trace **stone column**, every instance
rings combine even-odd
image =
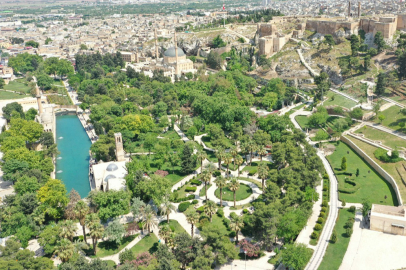
[[[41,97],[40,93],[39,88],[40,87],[36,86],[36,94],[38,109],[39,114],[40,116],[43,112],[42,106]]]
[[[157,36],[157,32],[155,28],[155,50],[156,60],[158,60],[159,56],[158,49]]]
[[[348,4],[348,18],[350,18],[351,14],[351,1],[349,1]]]
[[[175,31],[174,35],[174,39],[175,55],[175,71],[177,77],[179,73],[178,72],[178,54],[177,45],[176,30]]]
[[[361,2],[358,2],[358,18],[360,18],[361,14]]]

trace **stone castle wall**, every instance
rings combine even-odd
[[[312,20],[308,20],[306,23],[306,29],[312,31],[319,33],[323,35],[329,34],[333,34],[337,31],[342,28],[346,30],[346,31],[350,31],[351,34],[357,32],[359,24],[358,22],[338,21],[328,21]]]
[[[396,194],[399,206],[400,205],[404,204],[403,203],[398,187],[396,182],[391,175],[390,175],[383,169],[370,157],[360,148],[354,143],[349,139],[344,136],[341,136],[340,140],[344,142],[348,145],[365,160],[368,164],[384,178],[393,188]]]

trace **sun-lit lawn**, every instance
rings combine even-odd
[[[326,106],[330,106],[335,105],[344,107],[349,109],[353,107],[357,104],[356,102],[341,95],[333,92],[331,91],[329,91],[326,96],[327,98],[327,100],[323,102],[323,105]],[[334,100],[332,100],[332,97],[334,97]]]
[[[347,249],[350,239],[346,234],[345,224],[350,217],[354,217],[356,215],[348,210],[350,209],[340,209],[339,212],[338,218],[335,225],[334,229],[337,233],[337,239],[336,243],[329,243],[326,252],[320,265],[318,270],[335,270],[339,269]]]
[[[204,197],[205,195],[205,189],[204,184],[201,185],[203,186],[199,193],[199,195],[200,197]],[[207,186],[207,190],[209,190],[209,189],[212,185],[213,184],[208,184]]]
[[[186,232],[184,228],[178,223],[178,221],[170,219],[169,221],[169,225],[171,228],[172,229],[173,227],[173,232],[177,234],[181,233]],[[165,225],[166,223],[167,225],[167,221],[165,220],[163,221],[159,224],[160,227]]]
[[[402,129],[399,125],[400,122],[406,122],[406,116],[400,113],[401,108],[397,106],[394,105],[383,111],[384,112],[379,112],[378,115],[382,115],[381,114],[385,116],[385,118],[382,122],[382,126],[383,125],[392,129],[397,130]],[[375,122],[380,123],[378,118],[377,116],[374,120]]]
[[[107,256],[112,255],[119,252],[133,240],[139,235],[137,234],[126,237],[123,238],[120,245],[118,246],[115,244],[107,241],[103,242],[99,242],[97,245],[97,252],[96,256],[94,255],[93,254],[93,248],[91,247],[85,252],[90,255],[90,257],[97,257],[99,258]]]
[[[212,220],[211,224],[212,224],[219,227],[222,234],[227,235],[229,235],[231,231],[224,225],[223,218],[221,218],[216,214],[212,216]],[[198,226],[199,230],[202,230],[202,228],[199,223]]]
[[[236,191],[236,201],[239,201],[247,198],[252,194],[252,190],[249,186],[244,184],[240,184],[240,188]],[[223,189],[223,200],[226,201],[233,201],[234,199],[234,194],[228,187]],[[220,189],[216,189],[215,193],[215,197],[220,198]]]
[[[204,136],[201,138],[205,145],[209,148],[213,149],[215,148],[212,144],[210,140],[210,137],[206,136]],[[226,142],[227,142],[226,147],[227,148],[231,147],[233,145],[231,141],[227,139]]]
[[[303,130],[304,129],[307,127],[308,120],[308,117],[303,115],[297,115],[295,118],[295,119]]]
[[[339,192],[339,196],[340,200],[344,200],[351,203],[362,203],[363,199],[367,199],[374,203],[390,205],[397,205],[397,200],[393,189],[389,183],[385,180],[357,154],[348,146],[342,142],[338,144],[334,143],[336,148],[333,154],[328,156],[327,157],[335,173],[340,184],[348,188],[353,187],[348,184],[343,184],[346,177],[355,182],[360,188],[351,194],[347,193]],[[344,173],[352,173],[352,176],[344,175],[341,169],[342,157],[346,157],[347,161],[347,169]],[[358,167],[360,174],[357,178],[356,176],[356,171]],[[388,198],[385,200],[385,195]]]
[[[175,139],[180,139],[180,137],[177,133],[177,132],[173,130],[169,130],[171,131],[168,131],[164,133],[159,134],[160,137],[168,138],[172,140]]]
[[[4,86],[4,89],[7,90],[15,91],[19,92],[23,92],[29,94],[30,92],[30,87],[24,83],[29,83],[24,80],[15,80],[13,81],[12,81],[8,84]]]
[[[139,241],[136,245],[131,248],[131,251],[133,251],[135,256],[136,256],[141,253],[145,252],[149,252],[151,254],[155,253],[157,251],[158,245],[158,239],[155,234],[151,232],[151,233],[147,235]]]
[[[390,134],[379,130],[368,126],[364,126],[356,131],[356,133],[360,133],[364,134],[366,138],[373,140],[378,140],[382,142],[382,144],[390,147],[394,149],[397,147],[406,147],[406,140],[405,140],[401,138]]]
[[[15,99],[19,99],[28,97],[30,96],[26,95],[10,92],[4,91],[0,91],[0,100]]]
[[[401,174],[405,173],[404,167],[403,169],[402,163],[406,165],[406,161],[401,161],[394,163],[386,163],[381,161],[374,156],[374,152],[377,148],[371,145],[361,141],[352,137],[347,137],[352,141],[359,147],[370,157],[378,164],[390,175],[394,178],[397,184],[400,193],[402,198],[406,198],[406,187],[403,183],[402,180],[397,171],[397,169],[399,170]]]
[[[114,261],[110,260],[106,260],[105,263],[106,261],[108,266],[114,268],[112,269],[116,268],[116,263]]]

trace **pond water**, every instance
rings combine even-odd
[[[56,141],[58,149],[60,153],[57,158],[56,163],[56,178],[61,180],[65,183],[67,191],[70,192],[73,188],[79,193],[82,198],[86,197],[90,191],[89,176],[89,151],[91,144],[91,142],[82,125],[76,115],[62,115],[56,117]]]

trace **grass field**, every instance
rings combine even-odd
[[[173,232],[177,234],[181,233],[186,232],[184,228],[178,223],[178,221],[170,219],[169,222],[169,226],[175,230]],[[167,222],[166,220],[164,221],[162,221],[159,225],[159,227],[163,226],[168,223]]]
[[[244,184],[240,184],[240,188],[236,191],[236,201],[239,201],[247,198],[252,194],[252,190],[249,186]],[[233,201],[234,199],[234,194],[228,187],[223,189],[223,200],[226,201]],[[220,198],[220,189],[216,189],[215,193],[215,197]]]
[[[201,138],[205,145],[209,148],[213,149],[215,148],[212,144],[209,137],[208,136],[204,136]],[[226,143],[227,141],[226,148],[230,148],[233,144],[228,138],[226,141],[225,139]]]
[[[357,154],[348,146],[342,142],[340,144],[335,143],[336,148],[333,154],[328,156],[327,157],[335,173],[340,184],[344,184],[344,179],[347,177],[351,180],[356,182],[360,187],[358,190],[351,194],[339,192],[339,196],[340,200],[344,200],[351,203],[362,203],[363,199],[367,199],[374,203],[389,205],[397,205],[397,201],[395,193],[390,184],[385,180]],[[352,173],[352,176],[346,176],[341,170],[341,162],[343,157],[346,157],[347,161],[347,173]],[[358,167],[360,174],[357,178],[355,174]],[[386,200],[383,198],[387,196]]]
[[[14,93],[5,91],[0,91],[0,100],[15,99],[19,99],[29,97],[29,96],[21,94]]]
[[[99,258],[115,254],[119,252],[133,240],[139,235],[137,234],[129,236],[123,238],[120,245],[118,247],[117,245],[107,241],[103,242],[99,242],[97,245],[97,252],[96,257],[93,253],[93,249],[92,247],[87,250],[86,253],[90,255],[91,258],[97,257]]]
[[[10,82],[9,84],[4,86],[4,89],[7,90],[15,91],[30,94],[30,87],[24,83],[29,83],[23,79],[18,79],[20,80],[15,80]]]
[[[370,157],[379,165],[390,175],[394,178],[396,182],[399,189],[400,194],[402,198],[406,198],[406,187],[403,183],[396,169],[397,168],[399,169],[401,173],[405,172],[403,168],[402,163],[406,165],[406,161],[401,161],[394,163],[386,163],[381,161],[374,156],[374,152],[377,148],[373,146],[361,141],[351,137],[347,137],[352,141],[359,147]]]
[[[323,102],[323,106],[328,106],[335,105],[344,107],[349,109],[353,107],[357,104],[356,102],[341,95],[333,92],[331,91],[329,91],[326,96],[327,98],[327,100]],[[334,100],[332,100],[332,98],[334,95]]]
[[[154,233],[151,233],[147,235],[142,239],[134,246],[131,249],[131,251],[133,251],[135,256],[136,256],[141,253],[145,252],[149,252],[151,254],[155,253],[157,251],[158,245],[158,239]]]
[[[212,216],[212,220],[211,224],[216,226],[219,227],[220,231],[223,235],[228,235],[232,232],[224,225],[223,220],[223,219],[218,216],[216,214]],[[201,227],[199,223],[198,222],[198,226],[199,230],[202,230],[202,225]]]
[[[203,186],[199,193],[199,195],[200,197],[204,197],[205,195],[205,189],[204,184],[201,185]],[[209,190],[209,189],[212,185],[213,184],[208,184],[207,186],[207,190]]]
[[[354,217],[356,215],[348,211],[348,209],[340,209],[339,213],[334,229],[337,233],[337,239],[336,243],[329,243],[326,252],[320,265],[318,270],[337,270],[340,266],[346,252],[350,239],[346,234],[345,224],[350,217]]]
[[[110,260],[106,260],[105,263],[106,261],[108,266],[114,268],[112,269],[116,268],[116,263],[114,261]]]
[[[360,133],[364,134],[366,138],[373,140],[377,140],[381,141],[384,145],[388,146],[394,149],[397,147],[405,147],[406,149],[406,140],[402,139],[399,137],[390,134],[379,130],[368,126],[364,126],[356,131],[356,133]]]
[[[383,125],[392,129],[397,130],[402,129],[399,125],[400,122],[406,122],[406,116],[400,113],[400,107],[396,106],[392,106],[382,112],[378,112],[380,113],[377,115],[382,115],[381,114],[385,116],[385,118],[382,122],[382,126]],[[380,123],[378,118],[377,116],[374,120],[376,123]]]
[[[299,115],[295,117],[295,119],[303,130],[304,129],[307,127],[308,120],[308,117],[303,115]]]

